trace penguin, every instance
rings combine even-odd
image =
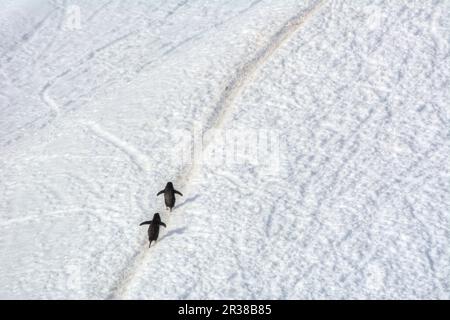
[[[147,224],[149,224],[150,225],[148,229],[149,245],[149,249],[153,240],[156,242],[159,235],[159,230],[160,226],[162,226],[166,227],[166,224],[162,222],[159,213],[155,213],[153,217],[153,220],[147,221],[141,223],[140,226]]]
[[[166,209],[170,209],[170,213],[171,212],[173,207],[174,207],[176,199],[175,198],[175,194],[180,194],[178,195],[182,196],[184,195],[180,192],[174,189],[172,182],[168,182],[166,185],[165,189],[158,192],[157,195],[158,196],[164,193],[164,197],[166,208]]]

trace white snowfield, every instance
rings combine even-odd
[[[166,1],[59,1],[5,0],[0,5],[0,298],[5,299],[450,299],[450,1],[297,1],[260,0],[202,1],[188,0]],[[149,219],[158,211],[166,225],[155,245],[148,249],[147,228],[138,224]],[[171,214],[165,209],[163,196],[155,197],[169,180],[183,193]],[[257,159],[251,158],[253,148],[258,146]]]

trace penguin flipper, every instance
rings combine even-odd
[[[165,223],[161,222],[160,221],[160,225],[165,227],[166,228],[167,227]]]
[[[182,196],[184,195],[180,192],[176,190],[174,190],[174,193],[179,194],[181,196]]]
[[[152,222],[152,220],[148,221],[146,221],[141,223],[140,226],[147,224],[151,224]]]
[[[162,194],[166,191],[164,190],[162,190],[158,192],[157,195],[158,197],[161,193]]]

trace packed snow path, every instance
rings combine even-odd
[[[348,1],[237,1],[209,3],[201,1],[161,2],[79,1],[50,1],[40,3],[24,1],[6,1],[0,15],[1,48],[0,55],[0,151],[0,298],[288,298],[450,298],[450,187],[449,76],[450,2]],[[182,139],[196,128],[205,130],[204,148],[220,149],[221,139],[213,134],[215,129],[237,132],[270,130],[279,137],[278,164],[269,171],[262,163],[225,165],[221,162],[185,164]],[[147,249],[146,229],[137,225],[159,211],[168,227],[153,248]],[[156,194],[170,179],[182,193],[174,212],[168,215]]]

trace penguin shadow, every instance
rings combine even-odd
[[[174,209],[177,209],[189,203],[194,201],[201,196],[197,194],[197,195],[191,197],[186,199],[186,200],[175,206]]]
[[[182,227],[168,232],[162,237],[159,239],[157,240],[160,241],[164,239],[173,235],[178,235],[182,234],[186,231],[187,227]]]

